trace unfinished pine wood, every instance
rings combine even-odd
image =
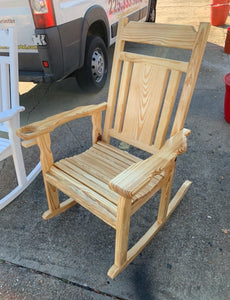
[[[116,116],[115,121],[114,128],[117,132],[121,132],[121,131],[123,124],[123,120],[126,107],[128,93],[129,91],[129,85],[132,69],[132,65],[130,62],[126,61],[125,61],[123,66],[123,70],[121,78],[121,85],[118,98],[116,112]]]
[[[170,77],[165,98],[159,123],[154,143],[154,147],[159,150],[163,145],[166,138],[166,135],[168,130],[169,124],[173,110],[181,77],[182,73],[177,71],[173,70],[170,75]]]
[[[70,158],[63,159],[58,162],[54,163],[54,166],[80,183],[84,185],[86,189],[90,188],[91,190],[107,199],[112,203],[116,205],[118,204],[118,194],[112,191],[109,187],[109,181],[123,171],[137,162],[140,162],[141,160],[123,151],[112,146],[108,146],[102,142],[99,142],[84,153]],[[139,193],[132,199],[132,203],[138,202],[139,198],[143,203],[145,198],[153,189],[160,188],[160,183],[163,179],[162,175],[157,177],[153,178],[149,185]],[[143,204],[141,201],[138,205]]]
[[[171,195],[172,182],[174,177],[175,167],[176,162],[174,159],[165,171],[164,177],[164,181],[162,184],[162,188],[160,202],[158,211],[158,215],[157,219],[158,223],[162,223],[166,221],[167,213],[170,199]]]
[[[88,188],[76,180],[71,176],[70,176],[58,169],[53,166],[50,171],[45,176],[46,181],[53,185],[54,185],[70,197],[104,221],[108,224],[114,228],[116,227],[116,210],[114,205],[105,198],[98,194],[93,190]]]
[[[46,134],[41,136],[37,138],[37,143],[40,149],[40,158],[43,176],[44,177],[49,170],[51,166],[52,166],[54,162],[53,157],[51,150],[51,142],[49,133]],[[56,187],[51,185],[45,180],[44,181],[46,192],[47,199],[49,210],[52,213],[56,210],[60,208],[60,204],[59,200],[58,191]]]
[[[51,132],[56,128],[66,123],[76,119],[88,116],[90,116],[94,113],[105,110],[107,105],[106,103],[100,103],[102,104],[78,107],[69,111],[63,112],[56,115],[52,116],[49,117],[44,120],[33,123],[29,125],[24,126],[17,130],[17,133],[22,139],[27,140],[33,139],[37,137]]]
[[[191,182],[187,180],[182,185],[176,194],[170,202],[169,205],[166,218],[164,223],[159,223],[157,220],[149,229],[140,239],[127,253],[127,258],[125,262],[122,266],[119,266],[115,264],[110,268],[107,275],[113,279],[129,265],[134,259],[145,247],[153,238],[162,227],[171,215],[177,206],[178,205],[189,188],[191,184]]]
[[[124,28],[121,34],[121,38],[128,42],[137,42],[145,44],[150,44],[168,47],[172,47],[186,49],[193,49],[194,43],[194,39],[195,41],[197,35],[195,30],[193,26],[184,25],[162,24],[154,24],[154,30],[150,23],[142,23],[141,30],[137,22],[131,22],[126,26],[122,28]]]
[[[120,52],[124,50],[125,40],[122,39],[122,33],[124,26],[128,24],[128,19],[126,18],[121,18],[119,23],[121,24],[118,27],[116,42],[116,46],[114,51],[114,55],[111,74],[109,91],[108,96],[108,100],[106,114],[104,126],[103,136],[103,140],[107,143],[111,142],[110,141],[110,136],[109,131],[112,127],[114,114],[118,92],[119,83],[120,79],[120,73],[122,65],[122,62],[119,57],[120,53]]]
[[[101,126],[102,116],[101,111],[96,111],[96,112],[92,114],[92,123],[93,127],[92,134],[92,142],[94,145],[97,141],[101,140],[102,135],[102,131]]]
[[[171,134],[172,135],[183,128],[187,115],[189,107],[197,79],[204,51],[205,51],[206,42],[209,34],[209,29],[207,29],[208,25],[205,23],[201,23],[194,42],[193,49],[186,76],[182,91],[178,108]]]
[[[99,178],[95,177],[85,170],[80,168],[81,167],[77,167],[73,161],[69,159],[67,159],[62,161],[55,164],[57,167],[67,174],[71,176],[82,183],[83,184],[92,189],[99,194],[104,195],[105,195],[107,199],[111,202],[115,204],[117,204],[117,200],[118,198],[117,194],[112,191],[108,189],[108,185]]]
[[[186,136],[191,132],[188,130],[182,130],[168,140],[159,152],[145,160],[134,164],[112,179],[109,183],[110,188],[116,192],[124,197],[129,198],[133,197],[137,192],[149,183],[153,176],[161,173],[177,156],[185,151],[187,147]]]
[[[66,200],[61,203],[60,202],[60,206],[51,211],[52,210],[48,210],[43,213],[42,217],[45,221],[46,220],[50,219],[65,211],[70,208],[76,204],[76,201],[73,199],[70,198]]]
[[[117,219],[116,234],[115,255],[115,260],[114,262],[117,267],[121,266],[126,262],[127,258],[128,242],[129,232],[130,222],[131,204],[131,200],[119,196],[119,200],[117,210]]]
[[[113,137],[124,142],[137,148],[142,149],[142,150],[150,153],[154,154],[159,150],[153,145],[148,145],[145,143],[140,142],[139,140],[135,140],[130,137],[116,131],[112,128],[113,129],[108,130],[109,138]]]
[[[132,79],[130,83],[130,89],[124,121],[122,133],[124,136],[136,141],[150,145],[152,144],[153,137],[157,125],[157,121],[160,111],[161,107],[166,84],[168,77],[168,70],[160,68],[155,67],[155,68],[150,65],[138,63],[134,65],[132,75]],[[158,87],[156,90],[156,86]]]
[[[114,263],[107,274],[112,278],[116,277],[139,254],[166,222],[187,191],[192,182],[186,180],[171,201],[171,190],[176,168],[176,158],[187,150],[187,137],[190,133],[189,129],[183,128],[198,74],[207,39],[210,25],[202,23],[197,31],[191,26],[158,24],[139,22],[130,22],[125,18],[119,21],[118,34],[115,49],[107,103],[77,108],[26,126],[18,130],[18,135],[27,141],[26,146],[37,142],[41,152],[41,160],[49,210],[43,214],[43,218],[48,219],[64,211],[76,203],[81,205],[116,230]],[[66,122],[85,116],[91,116],[93,125],[92,140],[92,147],[82,153],[54,162],[50,147],[49,132]],[[134,213],[161,189],[161,194],[156,221],[132,248],[128,250],[130,219]],[[191,58],[187,62],[155,57],[136,53],[129,53],[124,49],[127,42],[143,43],[152,45],[191,49]],[[110,144],[111,137],[120,140],[149,153],[148,158],[143,160]],[[70,198],[62,203],[59,203],[57,192],[59,189]],[[103,134],[101,128],[101,112],[106,110]]]
[[[150,57],[146,55],[126,52],[125,51],[120,53],[120,59],[127,63],[130,62],[135,63],[139,63],[157,66],[162,67],[166,67],[164,68],[169,69],[183,72],[187,72],[188,64],[188,62],[178,61],[170,59],[157,57]]]

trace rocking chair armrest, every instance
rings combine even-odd
[[[114,178],[109,182],[109,187],[123,197],[127,198],[131,198],[146,185],[147,185],[154,176],[161,173],[178,155],[186,151],[187,147],[187,140],[186,136],[190,135],[190,130],[184,129],[173,136],[167,140],[163,147],[155,154],[147,159],[134,164],[122,172]]]
[[[0,112],[0,123],[2,123],[10,120],[15,117],[15,115],[22,111],[23,111],[26,109],[22,106],[18,106],[16,107],[15,107],[11,109],[5,110],[7,111]]]
[[[56,128],[66,123],[75,119],[92,115],[95,113],[105,110],[107,106],[106,102],[100,104],[94,105],[83,106],[77,107],[71,110],[60,113],[49,117],[43,120],[36,122],[30,124],[25,126],[18,129],[17,130],[17,135],[21,138],[25,140],[30,140],[51,132]]]

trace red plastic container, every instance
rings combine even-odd
[[[230,73],[229,73],[225,75],[223,79],[225,84],[225,89],[226,89],[225,93],[224,110],[224,115],[225,119],[229,124],[230,122]]]
[[[230,26],[227,30],[226,38],[225,42],[224,51],[226,54],[230,54]]]
[[[229,12],[229,0],[212,0],[211,9],[211,24],[214,26],[219,26],[224,25],[228,16]]]

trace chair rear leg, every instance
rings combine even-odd
[[[188,180],[185,181],[181,186],[171,201],[170,200],[171,194],[171,190],[174,176],[176,164],[176,160],[172,162],[172,163],[167,170],[165,176],[165,182],[162,188],[161,195],[160,203],[158,211],[157,223],[163,225],[167,220],[180,202],[188,190],[192,182]]]
[[[174,176],[176,164],[176,160],[175,162],[174,160],[165,172],[165,176],[164,183],[162,188],[160,202],[158,211],[158,215],[157,220],[160,224],[165,222],[168,210],[169,203],[171,194],[171,190]]]

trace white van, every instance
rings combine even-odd
[[[115,42],[118,22],[119,18],[125,15],[132,20],[145,20],[148,12],[148,0],[40,0],[0,0],[0,22],[15,22],[18,34],[19,64],[19,75],[21,81],[48,82],[59,80],[68,76],[76,76],[80,86],[84,89],[95,91],[99,90],[104,86],[107,73],[108,63],[107,48]],[[1,47],[0,41],[0,51],[4,51]],[[157,1],[150,0],[152,3]]]

